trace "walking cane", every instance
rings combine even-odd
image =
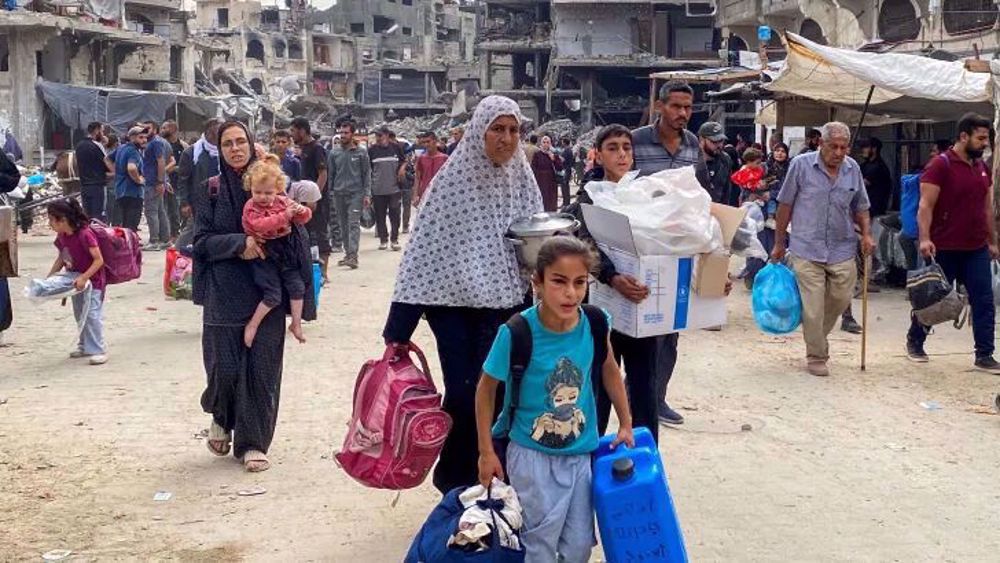
[[[866,347],[868,319],[868,283],[870,271],[871,259],[871,255],[865,255],[864,262],[862,286],[862,324],[861,347],[861,370],[865,372],[866,366]]]

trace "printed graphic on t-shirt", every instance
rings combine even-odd
[[[536,418],[533,423],[531,439],[543,446],[555,449],[564,448],[570,445],[583,434],[586,423],[585,415],[576,403],[580,398],[583,385],[583,372],[567,357],[562,357],[558,360],[555,370],[547,377],[545,387],[548,396],[546,403],[548,410]]]

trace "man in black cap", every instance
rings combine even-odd
[[[733,168],[733,164],[728,154],[723,150],[727,139],[722,126],[719,122],[710,121],[702,124],[698,131],[699,143],[704,160],[696,168],[696,175],[701,185],[710,195],[713,202],[720,203],[727,203],[732,189],[730,178]]]

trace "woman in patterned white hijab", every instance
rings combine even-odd
[[[389,343],[408,343],[422,315],[426,317],[437,342],[445,386],[444,410],[452,416],[454,424],[434,473],[434,485],[443,493],[457,486],[476,483],[478,455],[474,399],[482,364],[500,325],[525,306],[530,284],[518,265],[514,249],[504,238],[513,221],[543,211],[539,189],[518,140],[522,116],[515,101],[499,96],[489,96],[480,102],[461,142],[433,180],[399,268],[393,300],[383,335]]]

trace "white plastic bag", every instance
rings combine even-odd
[[[585,188],[596,206],[620,213],[628,217],[637,249],[642,255],[690,255],[715,251],[723,248],[721,228],[711,214],[711,198],[698,182],[692,166],[678,169],[662,171],[652,175],[638,178],[634,172],[627,175],[619,182],[589,182]]]
[[[731,250],[734,254],[748,258],[756,258],[767,261],[768,256],[757,235],[765,228],[764,218],[760,206],[752,202],[747,202],[741,207],[748,210],[731,243]]]

